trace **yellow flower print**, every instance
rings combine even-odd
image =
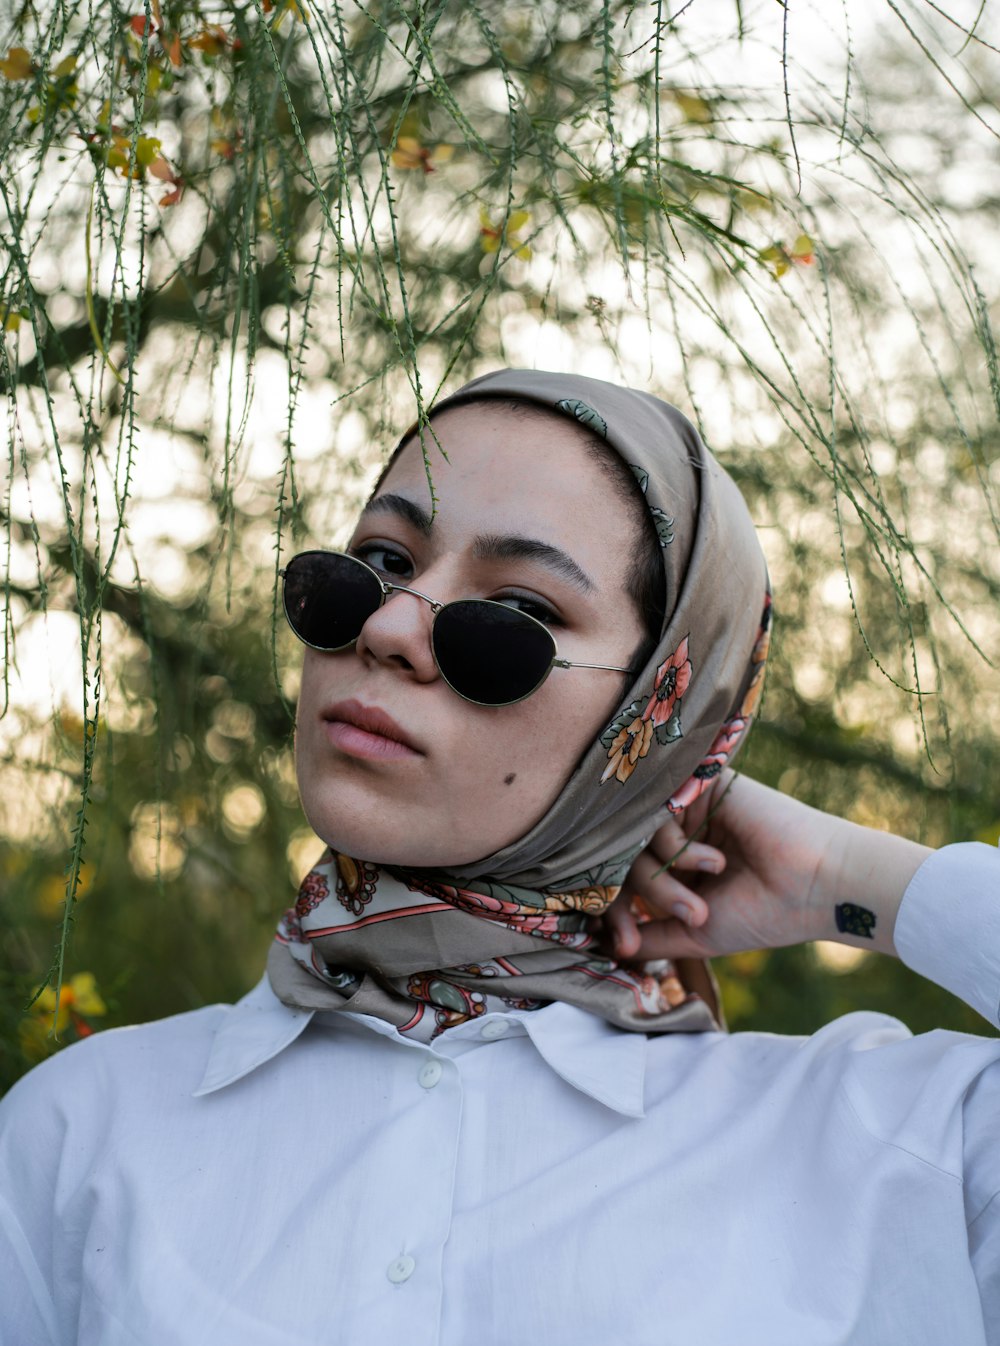
[[[628,780],[639,760],[647,755],[654,736],[654,726],[652,722],[637,715],[628,725],[620,730],[612,742],[608,750],[609,761],[601,778],[601,784],[613,777],[622,783]]]

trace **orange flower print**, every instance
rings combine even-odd
[[[674,652],[657,669],[653,694],[642,715],[643,720],[651,721],[656,730],[668,726],[690,684],[693,670],[689,655],[689,637],[686,636]],[[669,735],[667,740],[681,736],[679,732]],[[663,742],[663,735],[657,734],[658,740]]]
[[[681,701],[691,682],[693,669],[689,655],[689,637],[686,636],[674,652],[657,668],[652,695],[643,709],[641,700],[632,701],[611,723],[601,736],[601,743],[607,749],[608,761],[600,780],[601,785],[612,778],[623,784],[629,779],[639,760],[647,755],[654,739],[662,747],[684,737],[680,719]]]
[[[603,886],[593,885],[579,890],[545,895],[545,910],[558,912],[576,910],[592,915],[599,915],[608,908],[621,889],[618,885]]]
[[[631,775],[638,761],[647,755],[654,736],[654,726],[651,720],[637,716],[628,725],[621,728],[608,748],[608,763],[601,777],[602,784],[613,777],[621,783],[625,783]]]
[[[706,756],[695,769],[692,775],[666,803],[671,813],[679,813],[694,803],[709,786],[714,778],[719,775],[742,738],[749,724],[748,718],[738,715],[732,717],[722,725]]]

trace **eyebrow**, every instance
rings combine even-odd
[[[596,584],[568,553],[553,545],[540,540],[517,534],[481,534],[473,542],[473,555],[479,560],[496,561],[524,559],[537,561],[584,593],[595,592]],[[407,497],[392,493],[384,493],[370,500],[363,511],[364,515],[391,514],[401,517],[424,536],[430,536],[432,528],[432,519],[429,513]]]
[[[432,522],[431,515],[414,502],[400,494],[386,493],[377,496],[367,502],[363,511],[363,516],[375,514],[391,514],[402,517],[418,531],[427,536],[431,534]]]
[[[474,541],[473,554],[479,559],[493,561],[523,559],[536,560],[585,593],[593,592],[596,586],[584,570],[564,551],[548,543],[516,534],[508,535],[487,534],[478,536]]]

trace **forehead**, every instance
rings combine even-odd
[[[435,416],[423,436],[436,498],[434,530],[451,536],[480,531],[485,522],[492,527],[517,525],[566,548],[607,555],[629,532],[629,512],[588,445],[588,436],[570,418],[531,407],[509,408],[473,403],[447,409]],[[405,494],[427,511],[432,501],[420,440],[414,435],[403,445],[378,491]]]

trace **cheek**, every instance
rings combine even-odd
[[[614,715],[619,703],[619,681],[614,675],[591,671],[555,670],[544,686],[535,696],[501,713],[486,734],[469,743],[465,757],[469,770],[479,772],[485,785],[507,792],[516,782],[518,795],[549,804],[559,793],[584,752],[591,746]]]

